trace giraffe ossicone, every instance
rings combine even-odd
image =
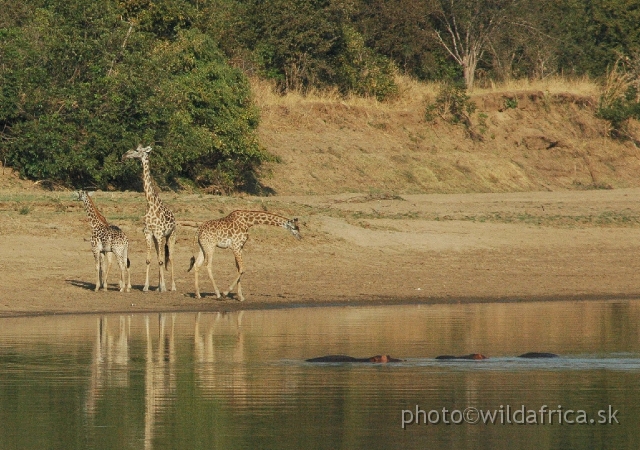
[[[213,252],[215,248],[230,248],[234,254],[237,271],[237,276],[230,286],[228,290],[223,293],[225,297],[237,286],[238,299],[244,302],[240,280],[244,270],[241,253],[244,245],[248,238],[248,231],[251,226],[258,225],[267,225],[283,227],[290,232],[296,239],[301,239],[297,218],[291,219],[263,211],[254,211],[236,210],[224,218],[212,220],[202,223],[198,229],[195,238],[199,248],[198,255],[191,258],[189,272],[194,268],[195,284],[195,298],[201,298],[198,275],[200,268],[205,264],[217,298],[222,297],[213,276],[212,269]]]
[[[146,213],[144,217],[144,233],[147,247],[146,270],[146,277],[143,291],[149,291],[149,273],[151,261],[151,249],[155,245],[159,268],[159,278],[158,291],[165,292],[166,288],[163,267],[167,270],[171,267],[171,290],[175,292],[176,288],[174,277],[173,255],[176,238],[176,221],[172,212],[164,205],[154,187],[149,164],[149,154],[152,150],[151,146],[144,147],[140,144],[136,149],[128,150],[121,159],[141,159],[143,170],[142,178],[147,205]]]
[[[130,263],[128,256],[128,239],[125,233],[118,227],[114,225],[110,225],[104,216],[99,212],[90,196],[91,194],[84,190],[80,190],[76,192],[76,199],[83,202],[89,221],[92,230],[91,241],[91,246],[95,261],[96,267],[96,284],[95,291],[97,292],[101,287],[106,291],[108,287],[107,281],[112,261],[112,255],[115,255],[121,273],[119,282],[120,292],[131,290]],[[106,253],[107,263],[105,268],[105,255]],[[127,277],[125,282],[125,272]]]

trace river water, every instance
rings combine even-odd
[[[226,313],[198,313],[12,318],[0,319],[0,449],[399,449],[640,448],[640,302],[634,301],[559,302],[302,308]],[[307,363],[304,359],[339,353],[362,358],[384,353],[405,360],[399,363]],[[481,361],[441,361],[434,358],[443,354],[460,355],[479,352],[489,357]],[[517,356],[530,351],[557,353],[558,359],[524,359]]]

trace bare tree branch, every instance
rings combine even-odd
[[[434,33],[437,41],[456,62],[462,68],[467,89],[473,89],[474,76],[477,65],[484,55],[493,33],[502,26],[508,15],[509,7],[514,5],[520,0],[435,0],[438,7],[435,15],[436,21],[440,23],[440,27],[436,26]]]
[[[128,40],[132,32],[133,28],[133,24],[129,23],[129,27],[122,44],[121,49],[118,55],[114,57],[112,61],[109,69],[107,73],[107,76],[111,76],[116,60],[121,56],[126,46]]]

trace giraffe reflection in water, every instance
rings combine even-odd
[[[222,391],[226,393],[232,405],[246,405],[249,395],[249,391],[247,375],[245,347],[245,340],[242,326],[243,310],[237,313],[215,313],[212,321],[204,321],[200,312],[196,316],[194,336],[194,367],[197,386],[204,396],[210,397]],[[216,328],[235,327],[235,339],[231,346],[214,344]],[[232,370],[219,371],[218,363],[233,366]]]
[[[153,340],[151,334],[149,316],[145,316],[146,348],[145,381],[145,433],[144,437],[145,449],[152,448],[156,420],[158,415],[162,413],[174,399],[176,388],[176,375],[175,314],[171,314],[170,323],[167,327],[166,314],[160,314],[158,318],[158,334],[157,347],[154,355]]]
[[[176,375],[175,314],[171,314],[168,321],[166,314],[159,314],[158,319],[158,327],[155,351],[149,315],[144,317],[146,348],[144,375],[145,385],[144,436],[145,448],[152,448],[156,418],[174,401],[176,386]],[[89,418],[94,419],[98,410],[98,402],[103,396],[104,391],[110,388],[129,388],[131,371],[130,343],[131,339],[131,316],[119,316],[119,326],[116,331],[109,327],[109,320],[106,316],[97,319],[95,339],[91,364],[91,376],[85,406]]]
[[[249,396],[245,359],[244,335],[242,331],[242,319],[244,312],[236,313],[197,314],[193,323],[194,352],[193,357],[196,386],[205,397],[211,397],[223,391],[231,404],[245,405]],[[158,314],[157,319],[157,330],[154,329],[153,316],[144,315],[143,334],[145,342],[144,367],[144,441],[146,450],[152,448],[157,421],[176,399],[177,377],[176,314]],[[91,362],[91,374],[85,406],[89,420],[94,421],[99,408],[99,402],[107,390],[113,388],[130,388],[131,373],[136,370],[136,364],[132,363],[131,346],[135,339],[131,334],[131,316],[119,316],[118,327],[110,326],[109,316],[96,319],[96,329]],[[228,370],[221,374],[216,364],[221,362],[233,366],[233,370]],[[229,328],[236,330],[232,335],[233,342],[229,345]],[[225,330],[223,336],[215,332],[221,328]]]
[[[118,328],[116,334],[109,329],[107,317],[101,317],[97,319],[96,334],[92,356],[90,384],[85,405],[85,409],[90,416],[94,416],[96,412],[97,401],[101,398],[104,390],[111,387],[129,387],[129,344],[131,317],[120,316]]]

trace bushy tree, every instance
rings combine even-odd
[[[545,0],[544,15],[549,18],[547,22],[551,34],[559,38],[554,50],[558,56],[558,70],[565,73],[586,74],[597,77],[604,76],[621,55],[631,56],[640,53],[640,8],[635,0],[565,0],[560,2]]]
[[[51,1],[47,7],[34,7],[17,22],[0,30],[0,111],[1,151],[8,162],[19,170],[23,176],[35,179],[53,179],[73,186],[126,187],[139,184],[139,166],[120,163],[120,155],[139,143],[155,145],[153,165],[158,181],[164,184],[180,184],[191,181],[201,185],[217,184],[222,190],[259,188],[256,178],[256,167],[267,157],[254,136],[259,114],[251,102],[250,87],[241,72],[230,67],[212,39],[191,25],[192,19],[143,8],[141,13],[130,4],[83,0]]]
[[[366,45],[378,53],[391,59],[400,71],[407,75],[423,80],[436,80],[453,78],[458,75],[455,64],[450,63],[444,50],[434,37],[429,17],[433,9],[432,3],[422,0],[359,0],[352,18],[354,27],[363,35]]]
[[[254,60],[260,70],[262,75],[276,80],[283,91],[292,90],[303,90],[327,83],[334,75],[334,69],[330,61],[338,55],[340,44],[340,24],[333,20],[330,2],[323,0],[308,1],[304,0],[248,0],[246,24],[242,38],[243,42],[252,52]]]
[[[393,68],[388,59],[366,46],[362,36],[351,24],[351,16],[355,10],[354,3],[350,0],[248,0],[243,8],[235,8],[246,13],[246,20],[238,26],[234,40],[250,51],[240,56],[251,58],[251,64],[260,75],[275,80],[281,92],[294,91],[305,92],[311,89],[336,88],[344,94],[350,93],[385,98],[394,91]],[[233,50],[234,57],[243,51]]]
[[[338,58],[337,73],[336,79],[339,80],[339,85],[345,93],[354,93],[358,95],[375,97],[379,100],[394,96],[398,92],[394,80],[394,67],[390,60],[365,45],[363,36],[353,28],[345,25],[343,29],[344,49]]]
[[[178,33],[177,39],[155,52],[148,64],[163,74],[154,91],[145,104],[145,109],[150,112],[148,120],[153,126],[154,134],[147,139],[152,142],[159,142],[161,148],[171,150],[164,153],[163,164],[169,174],[194,180],[201,185],[215,184],[225,189],[236,187],[247,189],[254,189],[255,180],[252,168],[265,158],[254,132],[259,120],[257,108],[251,103],[250,86],[241,72],[223,63],[218,49],[209,37],[195,30]]]

